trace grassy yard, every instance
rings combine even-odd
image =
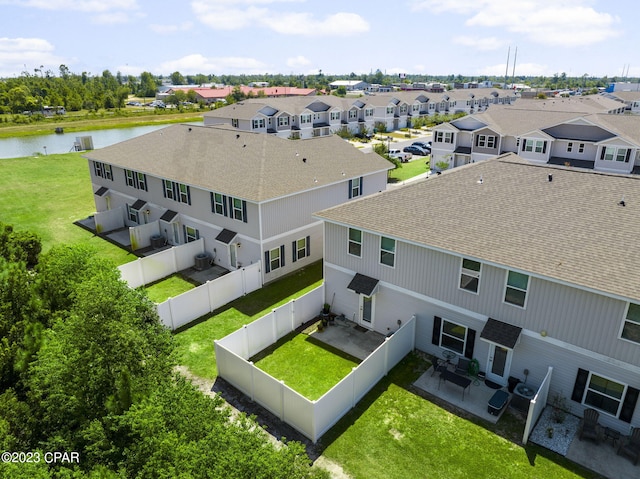
[[[149,299],[156,303],[161,303],[170,298],[175,297],[192,289],[197,286],[179,274],[175,274],[149,285],[143,287],[146,292]]]
[[[401,167],[394,169],[389,172],[388,183],[394,183],[401,182],[426,172],[430,169],[425,163],[429,163],[430,156],[425,157],[421,157],[407,163],[401,163]]]
[[[333,428],[321,440],[325,457],[340,464],[346,472],[356,479],[395,479],[418,478],[441,479],[534,479],[597,478],[594,474],[582,469],[558,455],[534,445],[523,447],[515,443],[521,436],[524,425],[505,414],[495,426],[479,420],[472,420],[457,416],[410,390],[410,385],[429,364],[414,355],[409,355]]]
[[[275,378],[284,381],[288,386],[309,399],[314,400],[318,399],[351,372],[352,368],[356,367],[360,361],[353,357],[314,339],[312,335],[292,333],[283,338],[256,357],[251,358],[255,365]]]
[[[268,313],[274,308],[302,295],[320,285],[322,281],[322,262],[317,262],[313,264],[232,302],[202,318],[183,330],[178,332],[174,337],[177,348],[179,364],[186,366],[194,375],[207,379],[213,380],[217,375],[213,340],[222,338],[230,333]]]
[[[95,211],[87,161],[77,153],[69,153],[44,156],[0,160],[0,221],[13,225],[15,229],[33,232],[41,236],[44,252],[55,244],[87,243],[92,245],[104,256],[109,258],[116,264],[122,264],[133,260],[137,257],[77,226],[72,222],[86,217]]]

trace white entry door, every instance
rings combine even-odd
[[[502,385],[506,385],[510,370],[512,351],[509,349],[497,344],[490,344],[487,366],[486,378],[494,382]]]
[[[359,319],[359,324],[364,327],[368,329],[373,329],[374,302],[374,296],[366,296],[361,294],[359,297],[359,312],[360,310]]]
[[[229,245],[230,259],[230,267],[236,269],[237,267],[237,244],[233,243]]]

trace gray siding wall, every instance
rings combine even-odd
[[[325,231],[326,250],[325,261],[397,286],[476,313],[510,323],[538,333],[544,329],[549,336],[631,364],[640,364],[640,345],[618,339],[626,306],[625,302],[546,280],[530,277],[526,304],[524,309],[503,302],[508,270],[483,264],[478,295],[459,289],[461,261],[460,257],[401,242],[396,242],[396,263],[394,269],[379,263],[379,236],[363,232],[362,259],[347,254],[347,228],[326,222]]]
[[[322,224],[317,222],[297,231],[281,235],[264,242],[261,255],[262,260],[266,262],[265,255],[266,251],[284,246],[284,266],[267,273],[267,268],[264,264],[262,269],[264,283],[270,282],[321,259],[323,254],[323,231]],[[293,255],[292,242],[306,237],[309,236],[310,251],[310,255],[293,262]]]
[[[575,159],[588,160],[595,161],[598,148],[592,143],[581,141],[557,140],[553,142],[551,149],[551,156]],[[579,153],[579,148],[580,144],[584,144],[584,153]],[[570,142],[572,143],[572,152],[567,151],[567,147]]]
[[[262,238],[267,239],[293,229],[316,222],[312,215],[317,212],[330,207],[350,201],[348,196],[349,179],[345,180],[339,183],[267,202],[261,205],[262,217]],[[386,189],[387,173],[385,171],[363,177],[363,195],[369,195]]]

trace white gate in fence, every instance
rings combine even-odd
[[[414,316],[392,335],[350,373],[318,400],[310,400],[260,369],[247,360],[315,316],[324,303],[324,284],[303,296],[280,307],[268,314],[221,339],[214,341],[218,375],[285,422],[289,424],[315,443],[326,432],[360,400],[383,377],[405,356],[415,348],[416,317]]]

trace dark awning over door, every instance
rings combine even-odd
[[[509,349],[513,349],[519,338],[522,328],[490,318],[489,318],[480,335],[481,338],[494,343],[499,344]]]
[[[356,274],[347,287],[350,290],[352,290],[358,294],[362,294],[366,296],[370,296],[374,293],[377,286],[379,282],[379,280],[357,273]]]

